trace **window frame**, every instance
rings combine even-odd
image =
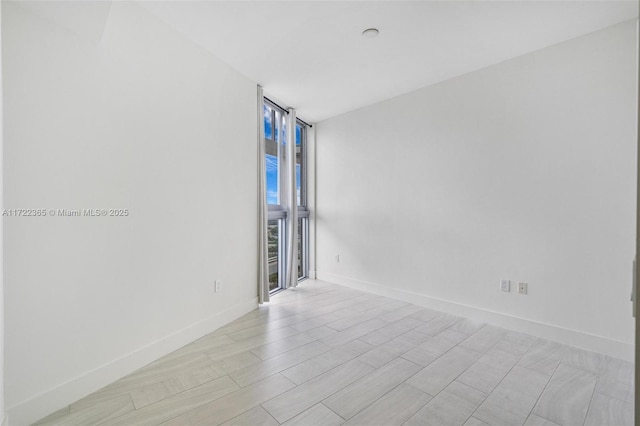
[[[286,224],[288,220],[299,220],[301,236],[300,246],[301,252],[298,278],[298,282],[305,280],[309,275],[309,225],[308,192],[307,124],[298,119],[293,130],[295,133],[300,127],[300,149],[299,154],[301,158],[300,167],[300,203],[297,207],[298,214],[295,219],[289,217],[287,210],[282,201],[287,194],[283,194],[284,173],[280,173],[280,168],[284,163],[286,137],[285,126],[285,115],[289,113],[269,100],[264,98],[264,106],[271,110],[271,139],[264,135],[265,155],[273,155],[273,151],[277,152],[278,166],[277,182],[278,186],[277,204],[270,204],[267,200],[268,218],[268,223],[277,219],[279,228],[278,237],[279,242],[278,251],[278,287],[269,291],[272,294],[285,289],[286,253],[285,245],[287,228]],[[298,155],[296,143],[296,156]],[[297,142],[294,134],[294,142]]]
[[[307,125],[297,119],[297,126],[300,126],[301,131],[300,142],[300,152],[301,160],[300,165],[301,169],[300,174],[300,203],[297,208],[297,215],[298,225],[302,227],[301,232],[302,235],[300,243],[301,247],[301,261],[299,266],[301,273],[298,277],[299,282],[309,278],[309,227],[310,217],[308,205],[308,160]]]

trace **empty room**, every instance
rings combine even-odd
[[[611,426],[635,424],[636,293],[638,122],[638,1],[214,1],[1,0],[2,183],[2,276],[0,295],[0,426],[275,425]]]

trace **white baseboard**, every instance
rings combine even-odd
[[[118,379],[183,346],[223,326],[258,307],[258,298],[252,298],[182,329],[110,362],[100,366],[38,395],[11,407],[7,408],[5,420],[10,416],[12,426],[26,426],[64,407]]]
[[[511,330],[524,333],[607,355],[634,363],[634,344],[614,340],[601,336],[586,333],[536,321],[487,310],[480,308],[431,297],[422,294],[376,284],[334,274],[316,271],[316,279],[410,303],[443,312],[483,322]]]

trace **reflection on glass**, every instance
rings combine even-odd
[[[278,175],[279,161],[277,156],[266,154],[265,158],[266,164],[266,174],[267,196],[267,204],[278,204],[279,198],[279,182]]]
[[[268,241],[268,264],[269,286],[270,291],[279,288],[278,260],[279,256],[279,220],[270,220],[268,223],[268,229],[267,233]]]
[[[298,278],[302,278],[304,275],[303,259],[304,247],[304,236],[303,238],[304,232],[303,225],[307,224],[305,219],[299,218],[298,221],[298,229],[297,248],[298,248],[297,252],[298,262]]]
[[[264,129],[265,133],[264,144],[265,162],[267,201],[269,205],[268,238],[268,275],[270,290],[277,291],[283,288],[286,265],[285,247],[286,229],[289,224],[288,220],[297,220],[298,224],[297,242],[298,278],[307,277],[308,269],[307,251],[308,225],[306,202],[307,195],[305,174],[306,170],[305,146],[306,142],[306,127],[297,124],[291,129],[287,129],[285,114],[278,109],[270,105],[264,105]],[[280,197],[281,189],[287,196],[292,195],[285,186],[285,182],[289,180],[288,171],[290,166],[295,166],[296,188],[296,198],[303,218],[290,217],[291,209],[287,209],[285,199]],[[295,145],[295,160],[293,165],[284,148],[286,143],[287,130],[294,133]]]
[[[301,207],[301,166],[300,164],[296,164],[296,185],[297,201],[297,205]]]
[[[264,125],[265,137],[269,139],[273,139],[273,129],[272,116],[272,112],[271,108],[266,105],[264,105]]]
[[[302,134],[303,130],[301,126],[296,125],[296,135],[295,133],[296,141],[296,183],[297,205],[302,207],[302,190],[303,186],[302,182],[303,170],[303,157],[304,153],[302,143]]]
[[[276,120],[280,120],[280,124],[279,129],[281,127],[282,131],[280,134],[277,126],[275,130],[276,135],[275,140],[284,145],[286,145],[286,121],[285,117],[277,112],[276,113]]]

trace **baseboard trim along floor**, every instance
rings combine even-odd
[[[537,425],[572,426],[633,425],[634,365],[627,361],[405,302],[336,284],[309,279],[296,288],[274,294],[271,301],[216,330],[38,421],[35,426],[87,425],[110,426],[230,426],[234,425],[293,426],[374,426],[439,424],[453,426],[489,425],[532,426]]]
[[[421,294],[350,278],[339,275],[316,271],[316,276],[318,280],[336,284],[355,289],[437,310],[446,313],[459,316],[515,331],[532,335],[590,351],[596,352],[631,362],[634,362],[634,344],[622,342],[603,337],[523,318],[508,315],[471,306],[431,297]]]
[[[258,305],[258,298],[252,298],[213,315],[121,357],[85,373],[21,403],[7,408],[6,415],[9,419],[11,426],[21,426],[28,425],[54,411],[73,402],[134,371],[165,355],[170,353],[210,333],[249,312],[256,309]]]

